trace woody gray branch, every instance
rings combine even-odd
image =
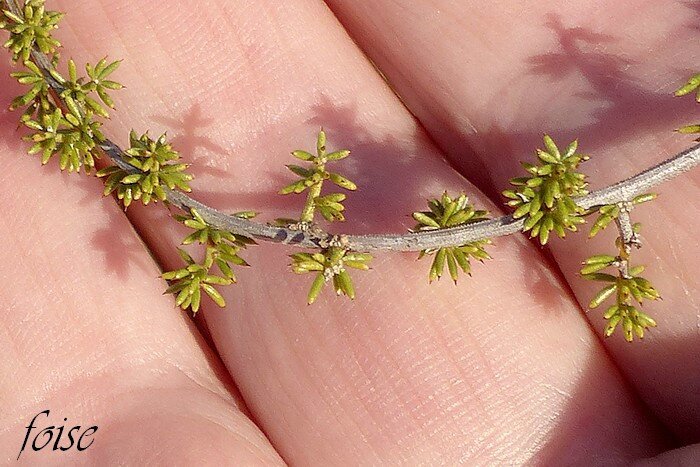
[[[524,220],[507,215],[494,219],[445,229],[397,234],[359,235],[330,234],[316,229],[304,231],[269,225],[226,214],[201,203],[184,193],[165,188],[167,201],[185,211],[196,209],[203,219],[214,228],[267,241],[289,244],[305,247],[326,247],[334,244],[358,251],[382,250],[405,251],[418,251],[450,246],[460,246],[477,240],[490,239],[515,233],[522,230]],[[625,203],[655,186],[694,168],[700,163],[700,145],[696,145],[639,174],[610,186],[576,199],[577,203],[585,209],[608,204]],[[46,55],[35,49],[32,53],[32,60],[42,71],[57,100],[65,88],[50,74],[50,61]],[[124,150],[107,138],[98,145],[110,159],[122,169],[134,172],[139,170],[126,162]],[[13,13],[21,15],[21,11],[15,0],[3,1]]]
[[[424,249],[463,245],[478,240],[508,235],[518,232],[522,229],[523,219],[514,219],[509,215],[486,221],[446,229],[402,234],[372,235],[335,235],[321,232],[296,230],[267,225],[225,214],[199,202],[184,193],[172,190],[166,190],[167,197],[170,202],[183,210],[196,209],[206,222],[215,228],[274,242],[294,244],[306,247],[325,247],[335,242],[339,242],[348,248],[359,251],[380,250],[407,251],[419,251]],[[700,163],[700,145],[697,145],[657,165],[626,180],[576,199],[577,203],[587,209],[597,206],[609,204],[625,203],[655,186],[695,167]],[[109,140],[101,145],[105,151],[116,164],[128,170],[137,170],[124,162],[121,149]]]
[[[523,219],[515,219],[509,215],[486,221],[445,229],[402,234],[372,235],[335,235],[321,232],[301,231],[267,225],[225,214],[201,203],[181,192],[166,190],[168,200],[182,210],[195,208],[207,223],[216,228],[275,242],[294,244],[307,247],[323,247],[338,241],[348,248],[360,251],[379,250],[412,251],[449,246],[457,246],[483,239],[500,237],[518,232],[522,229]],[[657,165],[623,181],[576,199],[577,203],[585,209],[608,204],[626,203],[636,196],[644,193],[655,186],[696,167],[700,162],[700,145],[697,145]],[[124,162],[121,149],[110,141],[106,141],[102,146],[113,161],[123,168],[135,169]]]

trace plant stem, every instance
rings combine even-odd
[[[306,203],[304,207],[300,217],[300,221],[306,223],[312,223],[314,219],[315,207],[315,200],[321,193],[323,183],[323,179],[310,187],[307,197]],[[318,167],[321,170],[325,169],[322,165]]]
[[[168,200],[182,209],[196,208],[205,220],[217,228],[239,234],[252,236],[259,239],[282,243],[296,244],[306,247],[327,247],[330,241],[339,236],[348,248],[358,251],[383,250],[404,251],[417,251],[448,246],[458,246],[475,241],[509,235],[522,230],[523,219],[514,219],[509,215],[481,222],[445,229],[400,234],[372,235],[335,235],[309,231],[303,232],[261,224],[227,215],[200,203],[183,193],[166,189]],[[596,206],[626,202],[638,195],[645,193],[652,187],[691,169],[700,163],[700,145],[696,145],[656,166],[619,183],[576,199],[577,203],[587,209]]]
[[[629,271],[629,261],[633,245],[638,248],[642,246],[632,224],[630,216],[630,212],[632,205],[631,203],[618,203],[620,210],[619,216],[614,219],[619,233],[619,257],[620,259],[618,269],[621,277],[625,279],[631,278]]]
[[[513,234],[522,230],[524,220],[507,215],[494,219],[445,229],[397,234],[359,235],[329,234],[316,229],[298,230],[258,223],[251,220],[225,214],[201,203],[181,192],[165,188],[167,201],[185,211],[195,208],[204,220],[214,228],[267,241],[297,245],[303,247],[325,247],[340,243],[346,248],[358,251],[380,250],[413,251],[463,245],[472,242]],[[597,206],[625,202],[657,185],[692,169],[700,163],[700,145],[696,145],[628,179],[576,199],[577,204],[587,209]],[[47,56],[35,48],[31,55],[32,60],[42,71],[50,88],[54,91],[53,97],[60,101],[59,97],[64,88],[50,75],[51,63]],[[139,170],[125,162],[125,152],[111,140],[107,139],[99,143],[100,149],[120,168],[135,173]],[[15,0],[0,0],[14,14],[23,15]],[[313,202],[309,208],[308,199],[301,220],[313,219]],[[309,193],[310,198],[314,192],[315,184]]]

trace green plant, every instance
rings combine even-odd
[[[513,218],[525,218],[523,231],[530,231],[530,237],[538,237],[542,245],[547,243],[551,230],[555,231],[559,237],[564,238],[566,230],[577,231],[577,225],[586,222],[581,216],[586,210],[577,204],[575,198],[587,194],[584,174],[576,171],[581,162],[588,160],[588,156],[577,153],[578,141],[572,142],[562,154],[550,136],[544,135],[545,150],[537,149],[538,164],[521,163],[530,176],[514,178],[509,181],[516,189],[503,191],[504,196],[510,199],[508,205],[516,208]]]
[[[614,295],[615,303],[606,310],[604,317],[609,321],[604,334],[609,337],[621,323],[626,340],[632,341],[635,335],[641,339],[646,329],[656,326],[656,321],[632,304],[633,299],[641,306],[644,300],[658,300],[661,296],[651,283],[639,275],[645,270],[644,266],[631,266],[630,262],[632,249],[641,247],[641,241],[639,236],[640,224],[631,224],[629,214],[633,206],[656,199],[656,194],[644,194],[636,197],[630,202],[602,206],[597,209],[599,215],[590,232],[590,237],[595,236],[614,220],[620,234],[615,243],[619,251],[617,255],[595,255],[585,261],[580,272],[585,279],[601,282],[606,284],[589,303],[589,308],[596,308]],[[616,269],[617,275],[599,272],[610,268]]]
[[[173,215],[175,219],[194,231],[183,239],[182,245],[189,245],[195,243],[205,246],[204,260],[199,264],[186,252],[182,249],[178,250],[181,257],[186,263],[184,267],[173,271],[169,271],[163,274],[163,278],[171,283],[165,293],[177,293],[176,304],[184,310],[190,309],[194,313],[198,312],[201,295],[200,289],[205,291],[218,306],[225,307],[225,300],[213,285],[229,285],[237,281],[233,270],[234,266],[248,266],[248,263],[238,254],[248,246],[254,245],[255,241],[245,236],[239,235],[213,228],[201,216],[196,209],[191,208],[188,213],[181,215]],[[256,213],[249,211],[233,214],[242,219],[250,219],[255,217]],[[212,274],[215,265],[220,275]]]
[[[179,155],[166,140],[165,134],[161,136],[156,140],[151,139],[147,133],[139,137],[133,130],[130,134],[130,147],[127,151],[124,160],[128,165],[128,169],[116,165],[110,166],[98,171],[97,177],[106,177],[104,194],[107,195],[116,191],[118,199],[122,200],[125,207],[129,206],[133,200],[141,200],[145,206],[152,200],[166,201],[166,196],[163,186],[173,189],[178,189],[188,192],[192,191],[189,184],[193,177],[184,171],[188,165],[181,163],[174,163],[179,160]]]
[[[296,150],[291,153],[295,158],[311,163],[308,168],[291,165],[286,167],[302,178],[280,190],[280,194],[301,193],[308,189],[306,202],[298,221],[287,219],[277,219],[278,223],[293,228],[307,231],[315,228],[314,215],[317,210],[328,221],[344,221],[342,201],[347,197],[341,193],[321,194],[324,181],[329,180],[341,188],[353,191],[358,187],[344,176],[326,170],[326,163],[343,160],[350,155],[350,150],[340,150],[328,153],[326,147],[327,141],[326,134],[322,128],[317,137],[316,156],[302,150]],[[368,263],[373,258],[368,254],[353,252],[346,248],[339,240],[335,240],[318,252],[292,254],[292,270],[299,275],[311,272],[317,273],[307,297],[308,305],[316,301],[325,283],[332,282],[335,292],[339,295],[344,294],[351,299],[355,299],[355,289],[346,267],[362,270],[369,269]]]
[[[698,73],[689,78],[686,84],[681,87],[675,91],[674,95],[678,97],[684,96],[689,94],[695,92],[695,98],[698,103],[700,103],[700,73]],[[678,131],[681,133],[700,133],[700,124],[692,124],[681,127]]]
[[[429,231],[460,226],[486,220],[488,212],[483,210],[476,210],[473,205],[469,203],[466,194],[461,194],[455,199],[450,198],[445,191],[440,199],[428,200],[429,211],[413,212],[413,218],[419,223],[413,231]],[[456,246],[420,250],[419,259],[427,255],[434,255],[429,274],[429,280],[441,279],[446,263],[451,277],[456,284],[460,268],[466,274],[471,275],[471,268],[470,257],[483,262],[490,258],[484,247],[492,242],[488,239],[483,239]]]
[[[207,248],[206,256],[201,264],[196,262],[189,254],[182,249],[178,249],[179,254],[186,264],[185,267],[164,273],[162,277],[166,280],[171,281],[171,285],[164,292],[176,294],[176,305],[184,309],[191,309],[194,314],[199,310],[202,290],[211,297],[214,302],[222,308],[226,305],[225,300],[213,285],[228,285],[234,282],[233,279],[212,274],[211,270],[216,259],[214,248]]]
[[[326,181],[353,192],[358,186],[343,176],[326,168],[348,157],[350,150],[328,151],[325,131],[318,134],[315,154],[299,150],[291,155],[308,164],[286,166],[300,178],[281,189],[280,194],[307,193],[305,205],[298,219],[279,219],[271,225],[254,221],[254,211],[226,214],[200,203],[186,194],[193,179],[164,135],[156,139],[131,131],[129,149],[123,150],[101,132],[102,122],[115,106],[110,94],[123,86],[110,78],[121,62],[102,59],[95,66],[85,65],[85,76],[80,76],[74,60],[67,61],[68,77],[58,72],[60,43],[51,36],[64,14],[44,9],[44,0],[1,0],[0,28],[10,35],[4,46],[10,50],[13,61],[25,67],[11,75],[28,90],[12,101],[12,109],[24,108],[20,121],[31,130],[29,153],[41,155],[42,164],[58,155],[60,169],[91,174],[99,158],[105,162],[96,175],[105,179],[105,195],[115,193],[125,208],[137,200],[146,205],[157,200],[180,212],[173,217],[192,230],[181,243],[190,249],[196,245],[205,248],[200,262],[183,249],[178,250],[185,265],[163,274],[177,305],[196,314],[205,295],[223,308],[225,301],[218,288],[236,282],[235,267],[249,265],[239,254],[257,240],[291,244],[310,251],[290,255],[293,273],[315,275],[307,300],[313,304],[325,284],[332,283],[335,293],[355,298],[355,288],[347,269],[367,270],[374,250],[412,251],[433,257],[429,272],[430,281],[441,278],[446,265],[452,279],[456,282],[460,271],[471,274],[471,259],[485,260],[491,258],[484,248],[496,237],[527,231],[543,245],[548,244],[552,230],[563,239],[567,231],[575,232],[589,214],[599,214],[591,229],[592,237],[614,221],[619,231],[617,255],[596,255],[585,260],[581,273],[585,278],[606,284],[589,305],[593,309],[614,296],[616,302],[606,310],[608,336],[621,324],[626,340],[644,336],[645,330],[656,325],[653,319],[638,308],[643,301],[659,299],[659,292],[640,275],[644,267],[630,265],[631,250],[640,246],[639,226],[630,222],[631,207],[655,198],[647,190],[700,164],[700,146],[694,147],[613,186],[589,193],[585,175],[577,170],[588,157],[579,153],[576,140],[562,152],[549,136],[544,137],[544,150],[537,150],[537,163],[523,163],[528,176],[511,179],[514,188],[503,192],[515,213],[494,219],[487,218],[487,212],[471,205],[464,193],[452,199],[447,193],[428,202],[429,210],[412,213],[418,224],[411,232],[399,235],[351,235],[328,233],[316,221],[317,212],[328,222],[345,221],[345,193],[322,193]],[[700,102],[700,75],[695,75],[675,93],[680,96],[695,92]],[[700,132],[700,125],[688,125],[679,132]],[[601,271],[615,269],[616,275]]]
[[[280,194],[298,194],[308,190],[307,200],[299,222],[309,223],[313,222],[315,210],[318,210],[327,221],[345,221],[342,212],[345,208],[342,204],[346,197],[343,193],[333,193],[321,196],[324,181],[329,180],[338,186],[347,190],[353,191],[358,188],[354,183],[340,174],[327,171],[325,166],[329,162],[339,161],[349,156],[350,150],[343,150],[327,153],[326,148],[326,135],[322,128],[317,137],[316,156],[302,150],[296,150],[291,153],[296,158],[309,163],[309,167],[301,167],[297,165],[286,165],[288,169],[301,178],[280,190]]]
[[[13,60],[27,61],[34,47],[45,54],[53,54],[61,44],[50,35],[57,26],[64,14],[51,11],[45,11],[44,0],[26,0],[24,4],[24,8],[20,11],[16,5],[7,5],[11,7],[3,11],[5,19],[0,19],[0,28],[5,29],[10,33],[10,37],[4,45],[13,53]]]
[[[352,252],[341,247],[329,247],[317,253],[300,253],[292,254],[292,270],[298,274],[304,274],[310,272],[316,273],[315,277],[307,297],[308,304],[312,304],[317,298],[326,283],[332,282],[335,291],[338,295],[343,294],[352,299],[355,299],[355,291],[352,280],[346,268],[352,268],[360,270],[369,270],[368,262],[373,258],[369,254]]]

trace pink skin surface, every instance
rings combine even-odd
[[[370,272],[354,274],[358,297],[353,303],[326,291],[313,307],[304,305],[310,279],[288,272],[288,248],[261,244],[244,255],[253,267],[240,271],[239,284],[223,289],[229,306],[223,311],[207,300],[194,325],[163,292],[158,270],[180,265],[175,249],[186,232],[160,208],[132,206],[125,217],[111,198],[101,199],[99,181],[58,173],[55,162],[41,169],[19,140],[17,114],[4,110],[20,88],[9,78],[9,57],[0,64],[1,237],[5,240],[0,293],[0,456],[14,462],[31,417],[49,407],[55,420],[98,425],[94,445],[84,452],[25,451],[19,463],[292,464],[304,465],[409,464],[628,464],[637,460],[662,465],[693,461],[700,436],[700,321],[696,293],[698,173],[692,173],[660,188],[661,198],[633,214],[644,226],[645,248],[635,255],[665,298],[649,307],[660,326],[641,342],[628,346],[618,334],[602,342],[600,311],[584,312],[595,287],[576,276],[579,263],[587,254],[610,252],[614,235],[606,232],[592,242],[579,235],[541,249],[520,235],[498,240],[489,250],[494,259],[454,286],[449,280],[427,285],[428,260],[416,262],[414,254],[378,254]],[[125,59],[115,77],[128,87],[114,95],[118,108],[104,131],[123,145],[131,128],[157,135],[166,130],[193,168],[195,197],[223,210],[261,209],[266,219],[295,215],[303,199],[275,195],[290,178],[283,165],[291,162],[290,149],[311,148],[320,125],[326,129],[332,149],[353,149],[342,168],[361,187],[347,201],[348,232],[398,232],[414,225],[408,214],[444,190],[467,192],[473,202],[498,214],[503,203],[498,194],[547,132],[564,144],[576,137],[592,157],[585,167],[595,188],[624,177],[692,143],[670,130],[694,118],[693,102],[668,96],[698,60],[698,9],[689,3],[666,1],[539,2],[413,1],[140,1],[49,1],[51,8],[69,12],[58,32],[66,56],[93,63],[105,55]]]

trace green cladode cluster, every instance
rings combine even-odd
[[[180,156],[167,141],[164,134],[154,141],[147,133],[139,136],[132,130],[130,134],[130,147],[126,152],[124,160],[133,169],[127,170],[115,165],[107,167],[97,172],[97,177],[105,177],[105,195],[115,192],[125,207],[129,206],[133,200],[140,200],[144,205],[148,205],[152,200],[166,201],[166,195],[164,185],[170,189],[179,189],[187,192],[191,191],[189,184],[193,177],[185,172],[187,164],[177,162]]]
[[[184,309],[190,309],[195,314],[199,309],[203,290],[220,307],[225,307],[225,301],[222,295],[216,290],[215,285],[224,286],[236,282],[236,277],[233,270],[233,266],[248,266],[247,262],[238,254],[248,246],[255,244],[254,240],[247,237],[216,229],[207,224],[195,209],[191,209],[188,214],[173,216],[177,220],[194,231],[182,241],[183,246],[195,243],[205,246],[205,254],[204,261],[200,263],[196,262],[184,249],[178,249],[181,258],[185,261],[186,265],[182,268],[164,273],[162,277],[172,283],[165,292],[176,294],[176,304]],[[250,211],[235,213],[236,216],[247,219],[255,217],[256,213]]]
[[[698,73],[689,78],[689,80],[673,94],[678,97],[684,96],[694,92],[695,96],[696,102],[700,103],[700,73]],[[681,133],[700,133],[700,124],[690,124],[677,129]]]
[[[517,188],[502,193],[509,200],[507,204],[516,209],[512,217],[525,219],[523,231],[530,232],[530,237],[538,237],[542,246],[548,242],[551,231],[555,231],[560,238],[565,238],[566,230],[577,231],[577,225],[585,222],[581,215],[586,211],[576,203],[575,198],[587,194],[585,175],[576,171],[581,162],[588,160],[588,156],[577,153],[578,141],[572,142],[562,153],[550,136],[544,135],[545,150],[537,149],[538,164],[523,162],[523,166],[529,175],[511,179],[510,183]]]
[[[64,15],[46,10],[42,0],[27,0],[24,6],[23,15],[17,15],[7,10],[2,11],[4,16],[0,21],[0,27],[10,32],[10,37],[4,45],[12,51],[14,61],[25,65],[25,70],[10,74],[20,83],[28,87],[27,92],[12,100],[11,109],[25,108],[20,121],[34,132],[24,138],[32,143],[29,154],[40,153],[44,164],[57,154],[61,169],[78,172],[82,169],[87,173],[91,172],[99,155],[98,145],[106,139],[100,130],[103,119],[109,116],[107,108],[113,108],[113,102],[107,91],[121,89],[121,85],[106,78],[117,69],[119,62],[108,63],[103,59],[94,67],[86,65],[87,77],[79,77],[76,65],[71,59],[68,63],[68,77],[61,74],[56,67],[60,60],[57,50],[61,44],[50,35]],[[49,76],[45,76],[41,69],[32,59],[32,53],[35,49],[46,55],[50,64]],[[49,79],[61,86],[61,93],[57,92],[49,86]]]
[[[279,194],[301,193],[308,190],[306,201],[299,220],[287,219],[277,219],[278,224],[300,229],[313,229],[316,210],[329,222],[346,220],[342,213],[345,209],[342,203],[347,196],[342,193],[321,194],[326,179],[341,188],[352,191],[358,189],[355,184],[342,175],[326,170],[326,164],[339,161],[351,155],[349,150],[342,150],[328,153],[326,147],[326,133],[322,130],[318,133],[315,155],[302,150],[292,151],[293,156],[309,164],[306,168],[293,165],[286,166],[294,173],[302,178],[281,190]],[[310,305],[316,300],[326,283],[331,283],[337,295],[344,294],[353,300],[355,297],[355,289],[347,268],[367,270],[372,256],[366,253],[353,252],[339,244],[329,246],[318,252],[299,253],[291,255],[293,271],[298,274],[314,273],[315,277],[306,300]]]
[[[60,169],[90,174],[104,154],[104,145],[108,142],[100,129],[115,104],[109,93],[123,86],[110,78],[121,62],[103,59],[93,66],[87,63],[83,77],[72,59],[67,62],[67,76],[59,72],[59,43],[52,35],[64,14],[44,9],[44,0],[26,0],[21,4],[1,1],[0,28],[10,34],[4,45],[12,54],[12,60],[25,68],[11,75],[28,90],[12,101],[11,109],[24,109],[20,121],[32,131],[26,138],[31,144],[29,154],[40,154],[43,165],[57,155]],[[659,294],[649,281],[640,276],[645,267],[629,265],[631,252],[640,225],[633,225],[634,242],[623,238],[624,222],[620,213],[654,198],[653,194],[639,196],[629,202],[584,209],[577,204],[577,198],[586,195],[586,176],[577,169],[589,157],[579,153],[577,140],[561,150],[549,136],[544,135],[544,149],[537,149],[535,162],[522,163],[527,175],[511,179],[514,188],[503,192],[516,220],[523,218],[523,229],[545,246],[553,232],[563,239],[568,231],[575,232],[589,214],[598,213],[589,236],[595,235],[614,221],[622,234],[616,241],[618,252],[613,255],[595,255],[584,261],[581,274],[584,278],[604,283],[604,287],[589,303],[589,308],[597,308],[609,299],[614,301],[603,313],[608,322],[604,335],[609,336],[620,325],[627,340],[643,336],[646,329],[657,324],[640,308],[644,301],[660,299]],[[249,265],[239,254],[255,242],[250,238],[214,228],[194,209],[185,208],[174,218],[192,230],[182,242],[183,246],[199,245],[204,251],[200,262],[183,249],[178,249],[184,265],[162,275],[170,283],[166,291],[175,295],[177,305],[194,313],[199,311],[204,294],[222,308],[226,302],[217,288],[236,282],[235,268]],[[155,139],[132,130],[123,163],[118,165],[102,164],[96,175],[105,179],[105,196],[114,192],[125,208],[137,200],[146,205],[153,201],[168,202],[165,188],[189,192],[192,178],[177,152],[163,135]],[[327,151],[326,133],[322,129],[318,134],[315,154],[301,150],[293,151],[292,155],[307,165],[286,165],[299,178],[280,190],[281,194],[308,194],[299,219],[277,219],[275,223],[294,230],[317,230],[316,213],[329,222],[345,220],[344,192],[323,193],[324,182],[328,181],[344,190],[353,191],[358,187],[344,176],[326,169],[329,164],[338,162],[351,155],[349,150]],[[372,257],[368,253],[349,250],[339,236],[324,248],[290,255],[292,272],[315,275],[306,301],[311,305],[319,296],[325,284],[331,284],[337,294],[355,298],[355,289],[348,269],[367,270]],[[451,198],[446,191],[440,198],[428,200],[428,210],[413,213],[417,231],[446,229],[488,220],[487,211],[475,209],[464,193]],[[463,245],[422,250],[419,257],[433,256],[428,278],[431,282],[442,277],[446,267],[455,284],[461,271],[471,275],[471,259],[483,261],[491,258],[485,249],[491,240],[484,239]],[[675,93],[680,96],[695,92],[700,103],[700,77],[698,73]],[[678,130],[685,133],[700,132],[700,125],[689,125]],[[245,219],[253,218],[257,213],[247,211],[234,214]]]
[[[594,255],[584,262],[580,274],[587,280],[602,282],[604,286],[589,303],[589,309],[597,308],[610,298],[614,298],[615,303],[606,309],[604,316],[608,321],[605,331],[605,336],[610,336],[620,324],[626,340],[631,341],[636,337],[642,338],[646,329],[656,326],[656,322],[639,308],[645,300],[657,300],[661,298],[659,293],[648,280],[639,275],[645,270],[644,266],[630,266],[630,255],[632,248],[641,246],[636,239],[642,224],[631,224],[631,234],[634,238],[632,243],[626,243],[621,236],[616,239],[615,243],[618,248],[618,255]],[[635,197],[628,205],[600,205],[594,212],[599,214],[590,231],[589,237],[593,237],[606,228],[613,221],[618,222],[623,211],[656,198],[656,194],[650,193]],[[617,274],[611,274],[600,271],[614,269]]]
[[[454,227],[486,220],[488,212],[484,210],[476,210],[464,193],[453,199],[445,191],[441,198],[428,201],[429,211],[413,212],[413,218],[419,223],[413,231],[427,231]],[[491,258],[484,248],[492,242],[488,238],[454,247],[445,247],[420,251],[419,259],[433,254],[434,258],[429,271],[429,282],[442,277],[446,263],[452,280],[456,283],[459,276],[459,269],[471,276],[471,258],[483,261]]]

